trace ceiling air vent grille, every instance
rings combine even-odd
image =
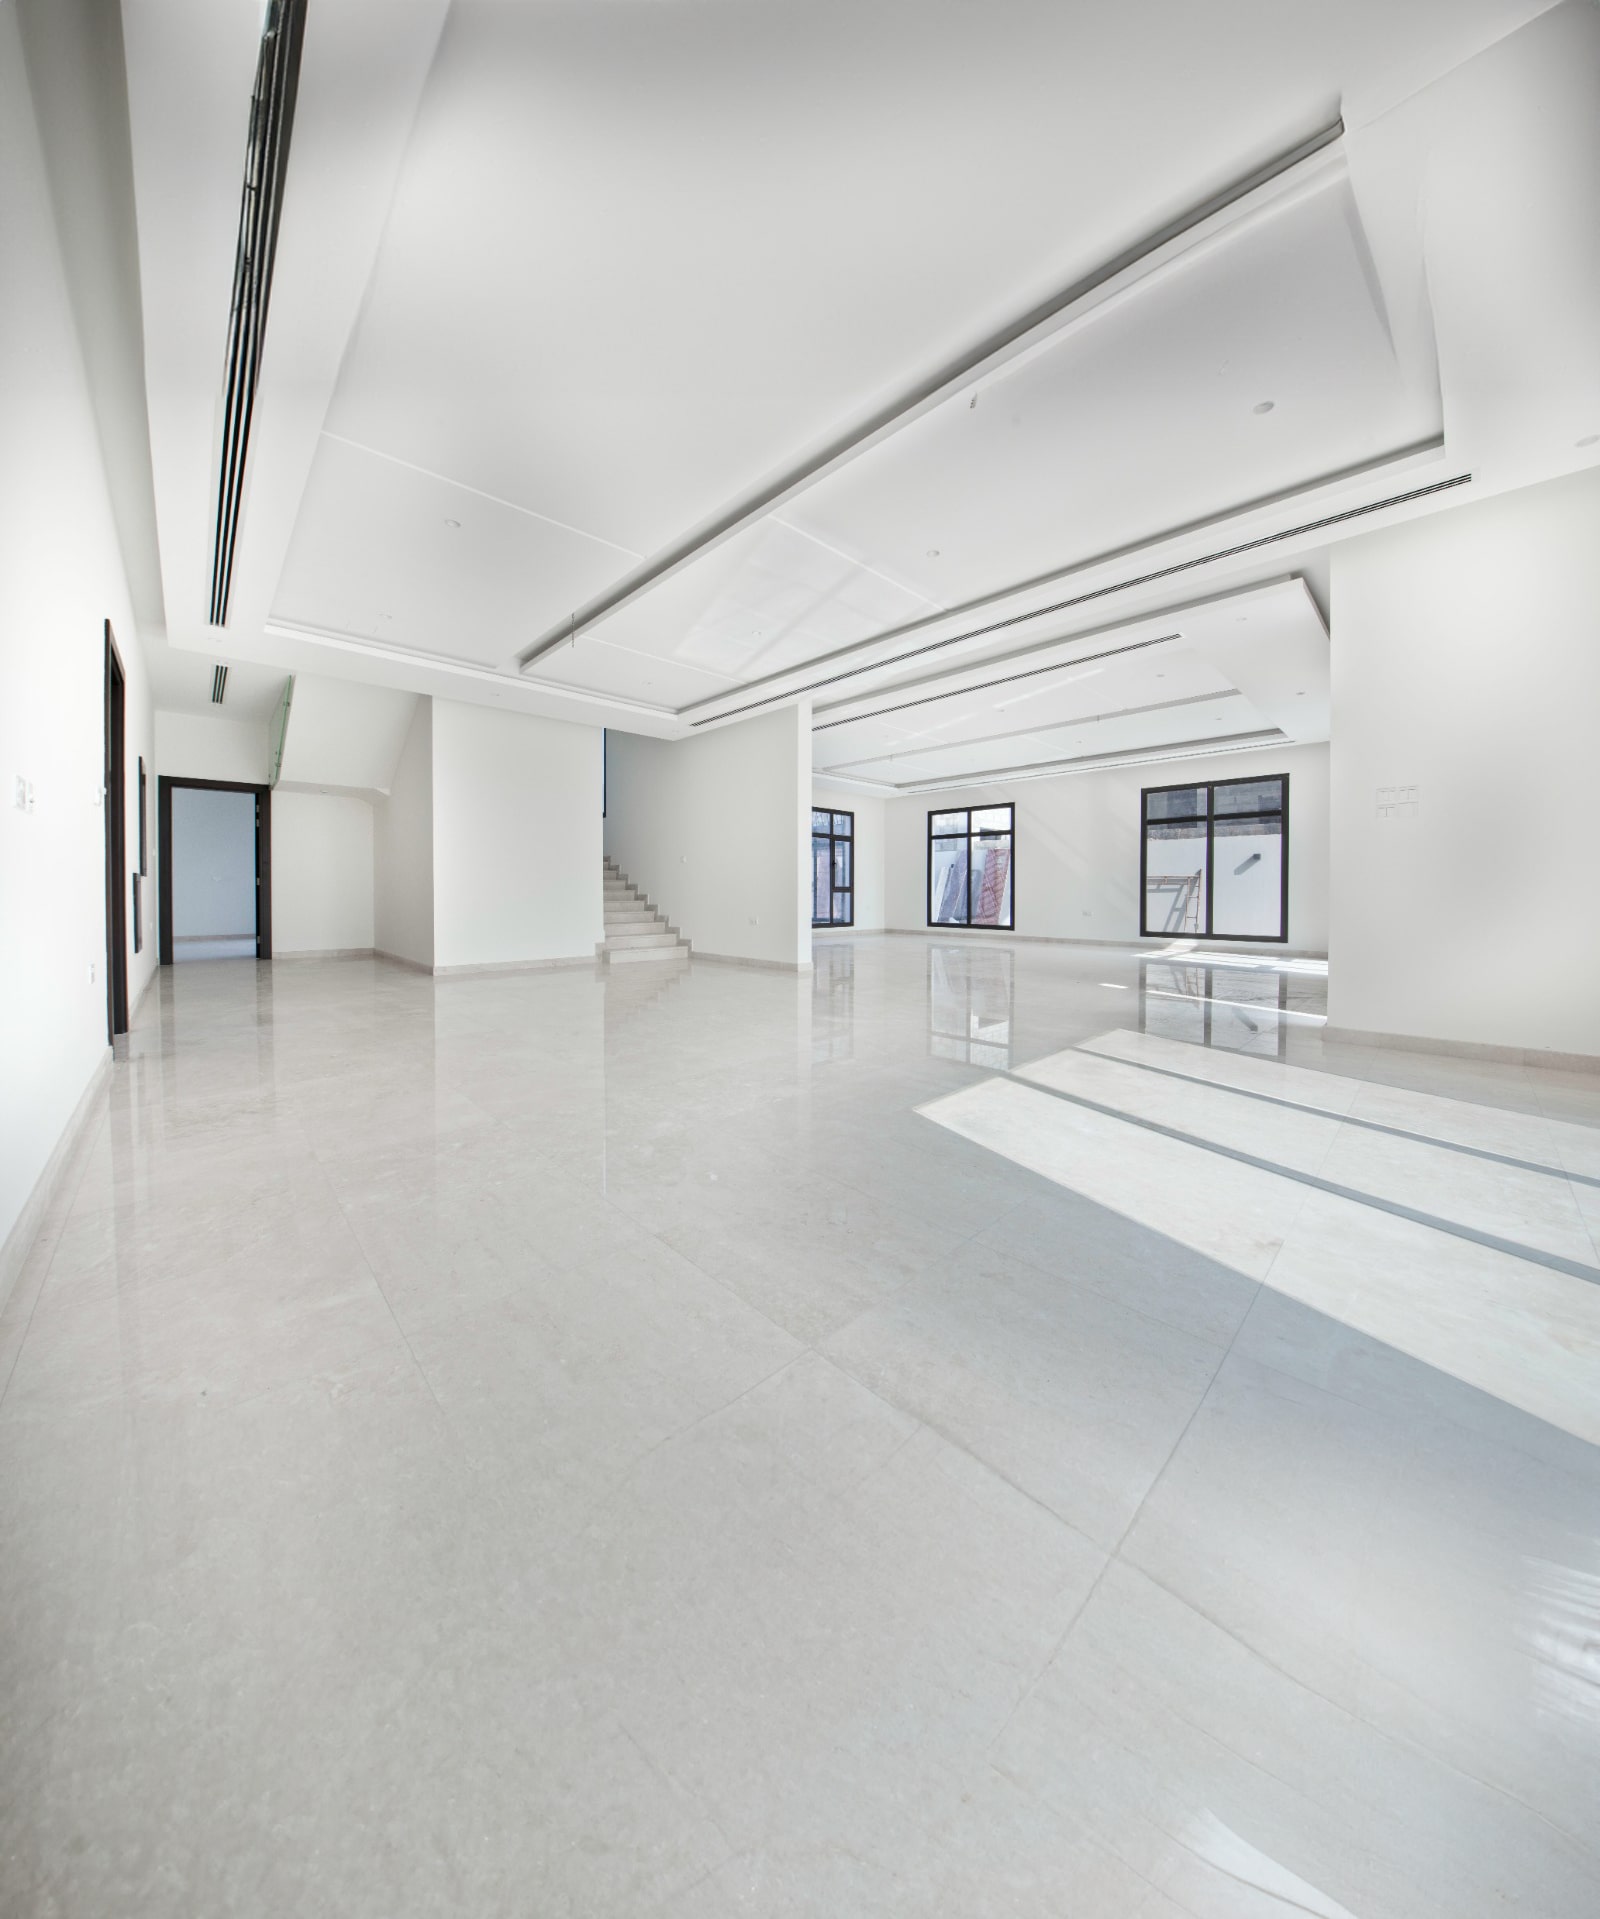
[[[254,399],[259,373],[305,24],[306,0],[270,0],[261,42],[251,106],[227,353],[209,620],[218,627],[226,622]]]
[[[211,693],[212,703],[220,704],[224,703],[229,668],[223,664],[217,664],[214,669]]]

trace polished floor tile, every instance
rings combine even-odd
[[[1588,1919],[1599,1910],[1600,1690],[1600,1080],[1327,1042],[1316,969],[1284,974],[1285,1017],[1197,1016],[1174,960],[977,940],[866,937],[823,944],[811,979],[694,964],[435,982],[381,962],[197,963],[161,975],[0,1318],[0,1912],[26,1919],[660,1915],[660,1919],[1283,1919]],[[1236,998],[1275,997],[1276,973],[1235,966]]]

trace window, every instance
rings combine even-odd
[[[955,925],[1009,929],[1013,928],[1013,806],[1007,805],[929,813],[928,925]]]
[[[853,896],[854,813],[814,810],[812,818],[813,898],[813,926],[853,926]]]
[[[1142,934],[1278,941],[1287,940],[1288,776],[1269,777],[1144,790],[1141,860]]]

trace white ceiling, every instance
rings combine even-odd
[[[969,784],[1016,769],[1068,768],[1112,754],[1321,740],[1328,737],[1329,683],[1328,635],[1319,610],[1303,580],[1291,577],[1095,633],[986,655],[980,663],[930,669],[813,707],[815,771],[892,792]]]
[[[816,761],[894,786],[997,766],[1265,729],[1325,737],[1326,630],[1307,591],[1335,528],[1131,587],[1119,583],[1470,469],[1474,484],[1391,517],[1584,463],[1573,442],[1600,425],[1600,138],[1589,106],[1600,78],[1600,15],[1582,0],[1347,0],[1340,7],[1176,0],[942,0],[649,0],[317,0],[308,30],[232,611],[225,636],[203,623],[216,412],[258,6],[249,0],[124,0],[153,461],[167,620],[174,654],[218,649],[274,672],[308,671],[675,736],[759,702],[810,695],[817,704]],[[760,513],[742,509],[980,344],[1342,116],[1344,137],[1139,264]],[[1049,643],[1090,651],[1155,619],[1182,636],[1021,700],[961,690],[964,669]],[[827,722],[843,652],[851,697],[915,684],[941,701],[902,720]],[[1267,581],[1259,640],[1196,607]],[[1086,594],[1078,608],[969,640],[971,627]],[[585,606],[656,568],[643,590],[591,620]],[[575,637],[518,670],[519,657],[579,616]],[[1288,684],[1320,650],[1321,689]]]

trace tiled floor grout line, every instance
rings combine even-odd
[[[1600,1268],[1488,1233],[1321,1177],[1144,1117],[1130,1114],[1081,1094],[1065,1091],[1012,1072],[1002,1076],[1013,1084],[1143,1130],[1301,1184],[1512,1257],[1600,1286]]]

